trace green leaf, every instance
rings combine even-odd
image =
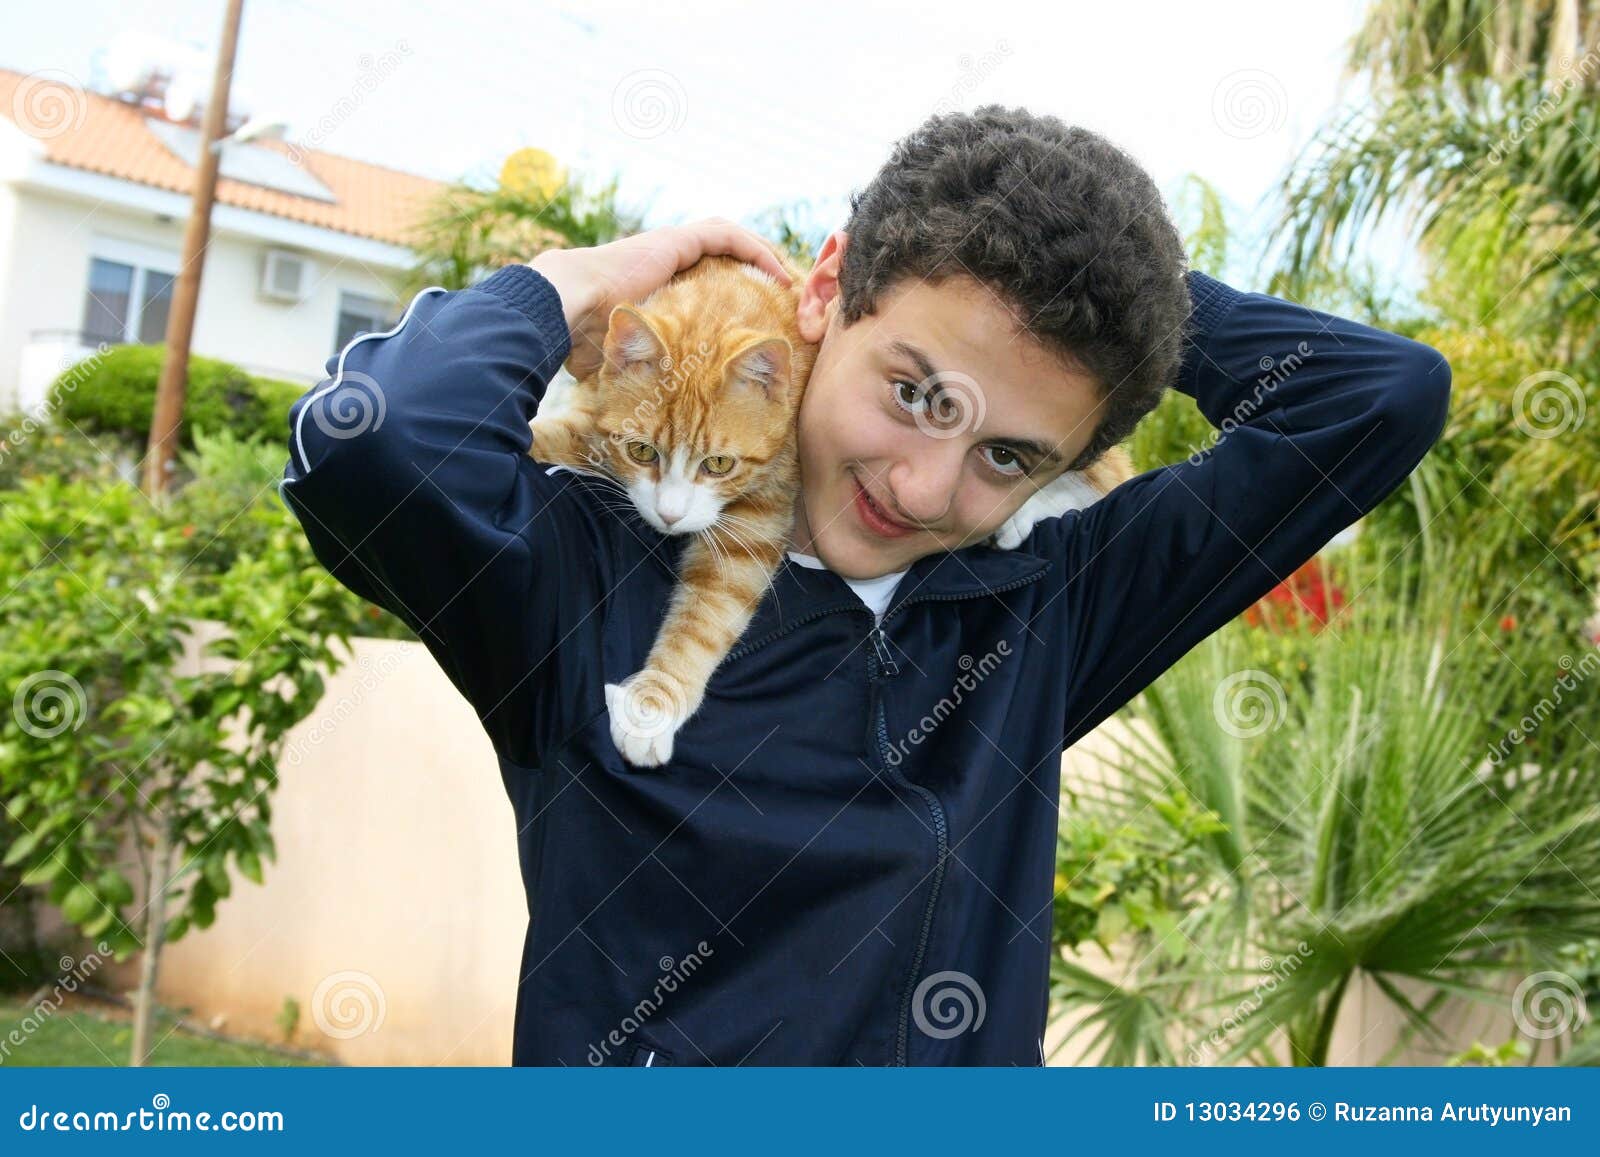
[[[73,924],[82,924],[99,910],[100,904],[94,892],[84,885],[78,884],[71,889],[61,904],[61,910],[63,917]]]
[[[49,883],[55,879],[63,872],[65,865],[58,853],[27,870],[20,878],[21,884],[29,886],[37,886]]]
[[[13,866],[28,857],[35,849],[41,840],[42,828],[26,833],[14,843],[0,863],[7,867]]]
[[[259,858],[255,852],[249,849],[242,849],[236,855],[236,861],[241,874],[256,884],[263,884],[263,877],[262,866]]]
[[[225,898],[231,893],[231,883],[223,857],[221,854],[205,859],[202,869],[205,879],[218,898]]]
[[[114,869],[107,869],[96,878],[96,886],[107,904],[115,906],[132,903],[134,896],[133,888],[127,879],[119,872]]]

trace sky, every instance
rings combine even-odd
[[[665,5],[589,0],[579,5],[520,0],[387,0],[383,4],[303,0],[246,0],[232,108],[289,123],[292,141],[443,179],[493,174],[509,151],[531,145],[546,149],[575,171],[597,179],[619,178],[622,201],[654,225],[718,215],[746,221],[779,204],[822,231],[843,224],[850,191],[865,184],[899,138],[935,111],[996,103],[1028,107],[1101,132],[1141,161],[1172,200],[1187,174],[1198,174],[1221,190],[1243,236],[1259,235],[1272,218],[1277,185],[1290,162],[1348,95],[1340,80],[1346,48],[1365,4],[1358,0],[1309,5],[1270,0],[1017,3],[737,3],[706,0]],[[86,87],[98,87],[124,58],[168,54],[205,92],[222,20],[222,0],[74,0],[8,12],[0,66],[64,73]]]

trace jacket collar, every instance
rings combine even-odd
[[[893,614],[903,603],[983,597],[1041,578],[1051,567],[1051,560],[1020,549],[1007,552],[978,544],[956,551],[938,552],[916,560],[901,579],[885,615]],[[816,613],[864,606],[843,577],[829,570],[816,570],[786,558],[744,638],[748,640]],[[659,536],[645,528],[634,528],[655,565],[675,580],[682,551],[689,540],[684,536]]]

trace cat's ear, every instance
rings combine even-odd
[[[647,367],[658,370],[668,354],[665,342],[646,317],[630,305],[618,305],[611,311],[604,346],[604,364],[615,373]]]
[[[787,391],[791,380],[791,366],[792,350],[788,341],[781,337],[771,337],[755,341],[739,349],[727,362],[724,378],[728,388],[743,388],[757,390],[770,399],[777,399]]]

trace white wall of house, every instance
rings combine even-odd
[[[189,198],[103,177],[35,163],[27,181],[0,182],[0,411],[32,406],[40,400],[44,384],[88,350],[74,336],[82,327],[91,259],[96,257],[174,274],[178,268]],[[341,294],[396,304],[395,283],[410,256],[404,249],[225,206],[216,207],[191,350],[195,353],[225,359],[253,372],[308,383],[322,378],[324,361],[335,351]],[[270,300],[258,292],[267,249],[291,250],[310,263],[305,300],[293,303]]]

